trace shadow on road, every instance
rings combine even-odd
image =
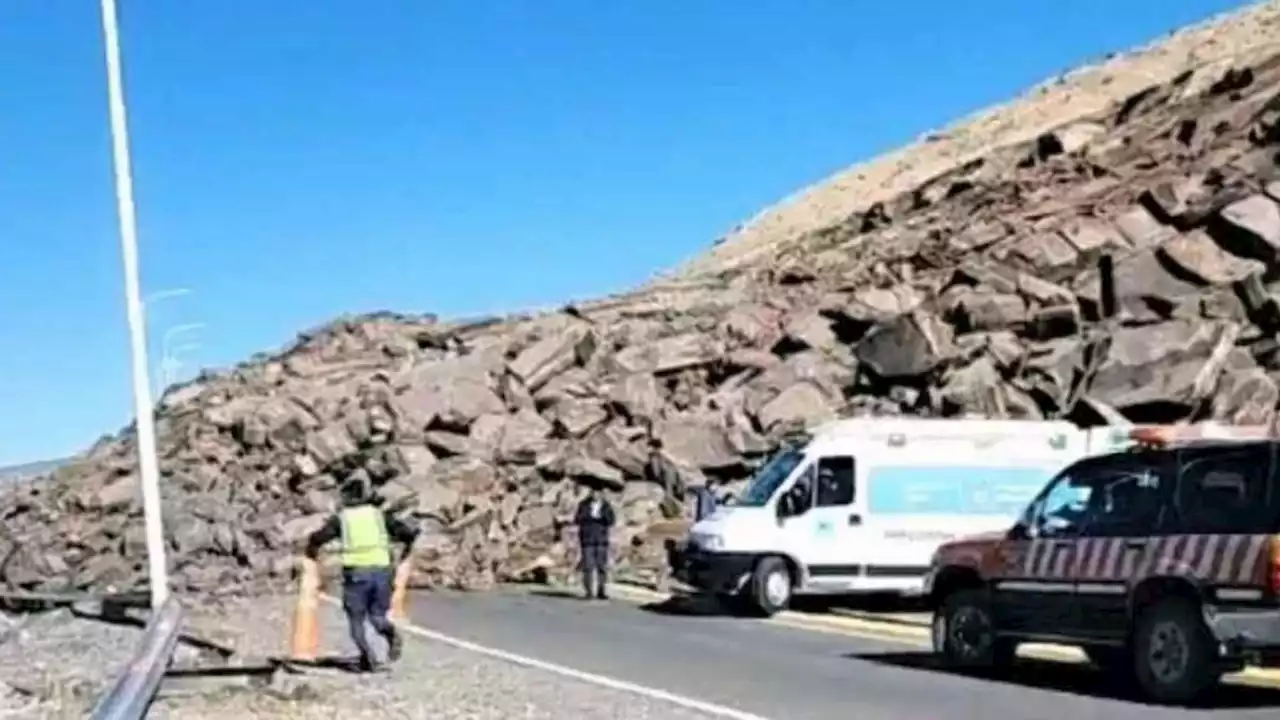
[[[990,674],[966,673],[943,667],[936,656],[927,652],[904,652],[900,653],[846,653],[845,658],[916,671],[942,673],[971,678],[976,682],[1001,682],[1039,689],[1142,704],[1149,704],[1140,697],[1137,688],[1086,665],[1077,665],[1022,658],[1006,673],[998,677]],[[1195,706],[1198,709],[1238,709],[1280,707],[1280,690],[1231,684],[1221,686],[1214,694]]]
[[[593,598],[589,599],[584,597],[582,591],[578,589],[562,588],[550,588],[538,588],[529,590],[525,593],[531,597],[554,599],[586,604],[600,604],[604,602],[609,602]]]
[[[674,594],[663,600],[638,605],[642,611],[667,616],[709,617],[734,617],[735,613],[730,609],[725,607],[714,597],[699,595]],[[539,588],[528,591],[528,596],[574,602],[588,605],[599,604],[603,601],[585,599],[579,591],[566,588]]]
[[[908,613],[918,612],[899,599],[803,597],[793,599],[787,610],[805,614],[854,614],[858,616],[898,624],[927,624],[927,616],[910,617]],[[744,605],[739,607],[713,596],[698,594],[674,594],[665,600],[641,605],[643,610],[657,614],[679,616],[724,617],[741,617],[753,615]]]
[[[642,611],[660,615],[680,617],[740,617],[744,614],[733,608],[727,606],[715,597],[702,595],[673,595],[662,601],[647,603],[640,606]]]
[[[533,597],[579,601],[584,601],[581,590],[571,590],[567,588],[548,587],[546,588],[536,588],[527,590],[526,594]]]
[[[358,658],[354,656],[347,656],[334,655],[319,657],[313,660],[303,660],[292,658],[270,658],[268,662],[290,672],[327,671],[352,674],[368,674],[360,671]],[[383,666],[384,672],[387,667]]]
[[[927,624],[928,610],[924,599],[884,595],[851,595],[845,596],[802,597],[793,598],[789,608],[796,612],[808,614],[851,614],[869,619],[905,624]]]

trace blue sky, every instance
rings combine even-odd
[[[122,0],[123,43],[139,212],[144,292],[191,289],[150,307],[154,365],[163,328],[201,322],[205,329],[187,334],[186,370],[224,366],[286,342],[298,331],[344,312],[388,309],[470,315],[551,303],[626,289],[700,251],[733,225],[810,181],[898,144],[1078,63],[1135,44],[1237,4],[1211,0],[1074,0],[1070,3],[987,0],[870,3],[853,0],[364,0],[161,2]],[[127,340],[111,169],[98,2],[6,0],[0,12],[0,465],[72,453],[131,418]]]

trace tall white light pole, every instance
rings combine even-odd
[[[168,598],[169,588],[159,489],[159,478],[152,402],[149,381],[145,319],[139,279],[136,212],[134,201],[120,54],[116,0],[101,0],[101,5],[107,72],[109,108],[114,170],[124,274],[124,282],[131,350],[132,380],[136,421],[136,439],[144,510],[152,608],[157,611]]]

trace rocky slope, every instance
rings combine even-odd
[[[625,570],[640,574],[662,563],[661,537],[681,508],[679,496],[640,478],[647,439],[656,435],[688,483],[733,483],[790,428],[843,414],[986,415],[1158,421],[1203,417],[1252,422],[1270,419],[1280,397],[1280,306],[1273,295],[1280,270],[1280,56],[1262,53],[1229,68],[1214,63],[1138,89],[1089,117],[972,159],[792,242],[764,261],[704,280],[673,283],[548,314],[457,323],[385,314],[344,319],[303,335],[287,351],[175,389],[162,399],[158,419],[172,567],[179,587],[205,593],[246,590],[287,579],[298,540],[332,507],[335,483],[352,474],[369,477],[385,499],[427,530],[415,558],[416,581],[476,588],[570,568],[574,552],[566,518],[583,483],[602,483],[615,492],[620,511],[617,552]],[[12,489],[3,498],[0,577],[7,585],[48,589],[130,587],[146,580],[132,438],[126,433],[102,441],[44,483]]]
[[[1085,66],[1040,84],[1012,102],[983,110],[943,130],[927,134],[908,146],[845,169],[765,210],[721,238],[710,251],[685,264],[669,275],[679,278],[700,277],[763,262],[793,240],[842,221],[849,214],[894,197],[1003,147],[1025,143],[1044,133],[1084,117],[1101,112],[1151,84],[1169,82],[1190,68],[1225,67],[1252,61],[1272,51],[1280,40],[1280,1],[1268,0],[1178,31],[1141,49],[1109,56],[1098,64]]]

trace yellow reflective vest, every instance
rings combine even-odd
[[[382,512],[372,504],[344,509],[340,513],[342,548],[341,552],[342,566],[348,568],[388,568],[392,566],[392,557],[388,532]]]

